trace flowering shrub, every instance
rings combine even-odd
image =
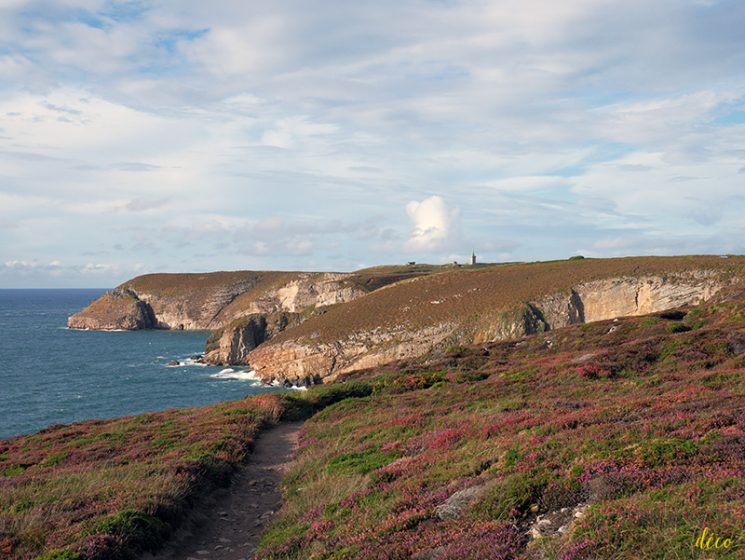
[[[568,560],[689,557],[699,524],[717,528],[717,534],[739,534],[745,520],[743,476],[745,472],[745,420],[741,408],[745,379],[739,345],[723,341],[740,340],[745,332],[744,305],[726,308],[699,307],[695,331],[667,333],[668,321],[630,318],[611,323],[566,328],[523,340],[476,347],[422,361],[403,363],[380,374],[372,370],[359,375],[377,388],[374,396],[351,407],[334,407],[308,421],[304,430],[310,444],[301,449],[276,526],[269,529],[259,557],[268,560],[297,560],[314,557],[338,560],[419,558],[428,559],[562,558]],[[525,530],[541,515],[556,515],[564,509],[565,529],[531,544]],[[388,456],[373,470],[335,468],[366,449],[372,457]],[[452,372],[434,384],[413,382],[444,371]],[[309,513],[300,503],[316,503],[322,507]],[[298,529],[290,539],[282,536],[289,526]],[[616,378],[614,383],[587,382]],[[553,343],[547,353],[546,337]]]
[[[247,456],[254,439],[263,425],[317,410],[343,399],[369,395],[373,389],[368,383],[354,382],[309,390],[301,395],[287,394],[267,394],[205,407],[181,409],[109,420],[96,420],[65,426],[52,426],[36,434],[0,440],[0,556],[22,560],[39,557],[45,560],[86,560],[128,557],[157,548],[179,523],[194,500],[214,485],[226,485],[237,467]],[[377,458],[367,457],[366,469],[372,470],[390,462],[390,454]],[[320,535],[329,529],[327,524],[314,518],[309,526]],[[301,441],[305,448],[314,447],[316,439],[306,438]]]
[[[609,378],[613,376],[610,370],[603,369],[597,366],[587,364],[589,365],[584,365],[577,368],[576,369],[577,374],[587,379],[592,379]]]

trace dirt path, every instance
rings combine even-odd
[[[156,555],[147,555],[141,560],[252,560],[264,528],[281,505],[281,495],[279,483],[291,460],[297,444],[297,435],[302,423],[283,423],[264,432],[257,441],[247,464],[237,472],[230,487],[216,491],[192,516],[191,521],[175,537],[167,547]]]

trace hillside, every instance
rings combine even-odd
[[[298,461],[285,480],[285,503],[272,528],[264,535],[261,560],[322,559],[539,560],[743,558],[745,504],[745,293],[718,296],[708,305],[659,314],[568,327],[521,340],[450,349],[446,352],[344,377],[373,385],[373,397],[344,402],[315,415],[304,427]],[[719,539],[720,548],[703,550],[694,545],[704,529]]]
[[[71,328],[81,328],[107,330],[116,329],[131,330],[145,328],[176,329],[218,329],[237,319],[253,314],[290,313],[302,312],[306,309],[344,303],[388,284],[436,271],[436,267],[412,267],[400,266],[380,270],[372,269],[355,273],[331,273],[248,271],[178,274],[148,274],[127,281],[69,319],[68,324]]]
[[[570,326],[516,340],[454,347],[417,358],[340,376],[336,383],[306,391],[255,397],[236,402],[47,428],[36,434],[0,441],[0,557],[27,560],[120,560],[158,549],[188,518],[190,509],[227,482],[247,459],[257,432],[274,422],[312,416],[301,431],[298,458],[284,480],[284,503],[262,540],[258,558],[265,560],[333,559],[338,560],[451,560],[734,559],[743,557],[745,510],[745,290],[737,285],[726,287],[705,304],[648,315]],[[703,530],[720,539],[720,549],[696,548]]]
[[[630,315],[638,315],[706,299],[735,277],[741,278],[745,269],[745,257],[641,257],[617,259],[588,259],[526,264],[513,264],[471,269],[456,269],[397,283],[346,304],[337,306],[277,335],[248,354],[247,361],[265,379],[290,379],[298,382],[308,378],[330,379],[341,373],[418,355],[450,345],[504,339],[567,325]]]
[[[284,418],[298,419],[350,395],[369,394],[369,388],[346,384],[314,391],[305,395],[269,394],[208,406],[170,410],[108,420],[94,420],[68,425],[54,425],[35,434],[0,440],[0,558],[18,560],[131,560],[146,551],[155,550],[183,524],[195,503],[200,503],[220,487],[228,486],[234,474],[248,458],[259,432]]]

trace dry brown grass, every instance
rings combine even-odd
[[[400,326],[419,328],[454,320],[460,322],[498,313],[535,298],[568,289],[579,283],[609,277],[666,274],[705,269],[742,271],[745,264],[745,257],[685,256],[681,257],[638,257],[607,259],[589,259],[536,263],[509,264],[479,268],[452,269],[397,283],[327,312],[279,335],[266,344],[276,344],[285,340],[312,337],[322,341],[338,340],[352,333]]]

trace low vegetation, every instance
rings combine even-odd
[[[713,256],[684,256],[680,257],[638,257],[607,259],[571,259],[562,261],[492,265],[458,268],[448,267],[434,268],[429,272],[434,272],[407,282],[401,282],[334,308],[274,337],[267,345],[279,344],[288,340],[312,340],[316,342],[331,342],[372,332],[407,330],[411,331],[443,324],[473,325],[485,320],[487,325],[504,312],[524,307],[526,302],[569,289],[581,283],[604,278],[629,276],[662,275],[707,270],[727,272],[742,275],[745,268],[745,257],[724,258]],[[380,271],[391,274],[390,267],[380,267],[360,272]]]
[[[474,346],[451,346],[446,352],[349,375],[339,384],[317,387],[303,393],[269,394],[216,405],[51,427],[36,434],[0,441],[0,557],[28,560],[127,559],[158,547],[184,518],[194,501],[215,486],[227,484],[234,470],[249,457],[252,443],[263,426],[286,419],[310,418],[302,431],[298,461],[284,481],[285,504],[262,541],[259,557],[265,560],[417,559],[426,560],[700,558],[742,558],[745,509],[745,293],[723,293],[706,305],[648,316],[580,325],[515,341]],[[556,266],[585,266],[590,258]]]
[[[345,397],[371,394],[369,384],[358,382],[320,388],[307,394],[269,394],[211,406],[174,410],[109,420],[84,422],[67,426],[52,426],[36,434],[0,441],[0,558],[55,560],[80,560],[129,558],[158,547],[182,521],[194,501],[211,488],[229,483],[232,473],[249,454],[253,441],[262,427],[285,418],[301,419]]]
[[[671,314],[603,322],[558,330],[515,342],[451,348],[447,353],[350,376],[373,386],[373,395],[327,407],[305,423],[298,462],[284,482],[285,505],[263,540],[259,557],[265,560],[324,559],[420,559],[445,560],[526,558],[593,559],[742,558],[745,514],[745,298],[741,297]],[[718,549],[695,546],[703,530],[720,538]]]

